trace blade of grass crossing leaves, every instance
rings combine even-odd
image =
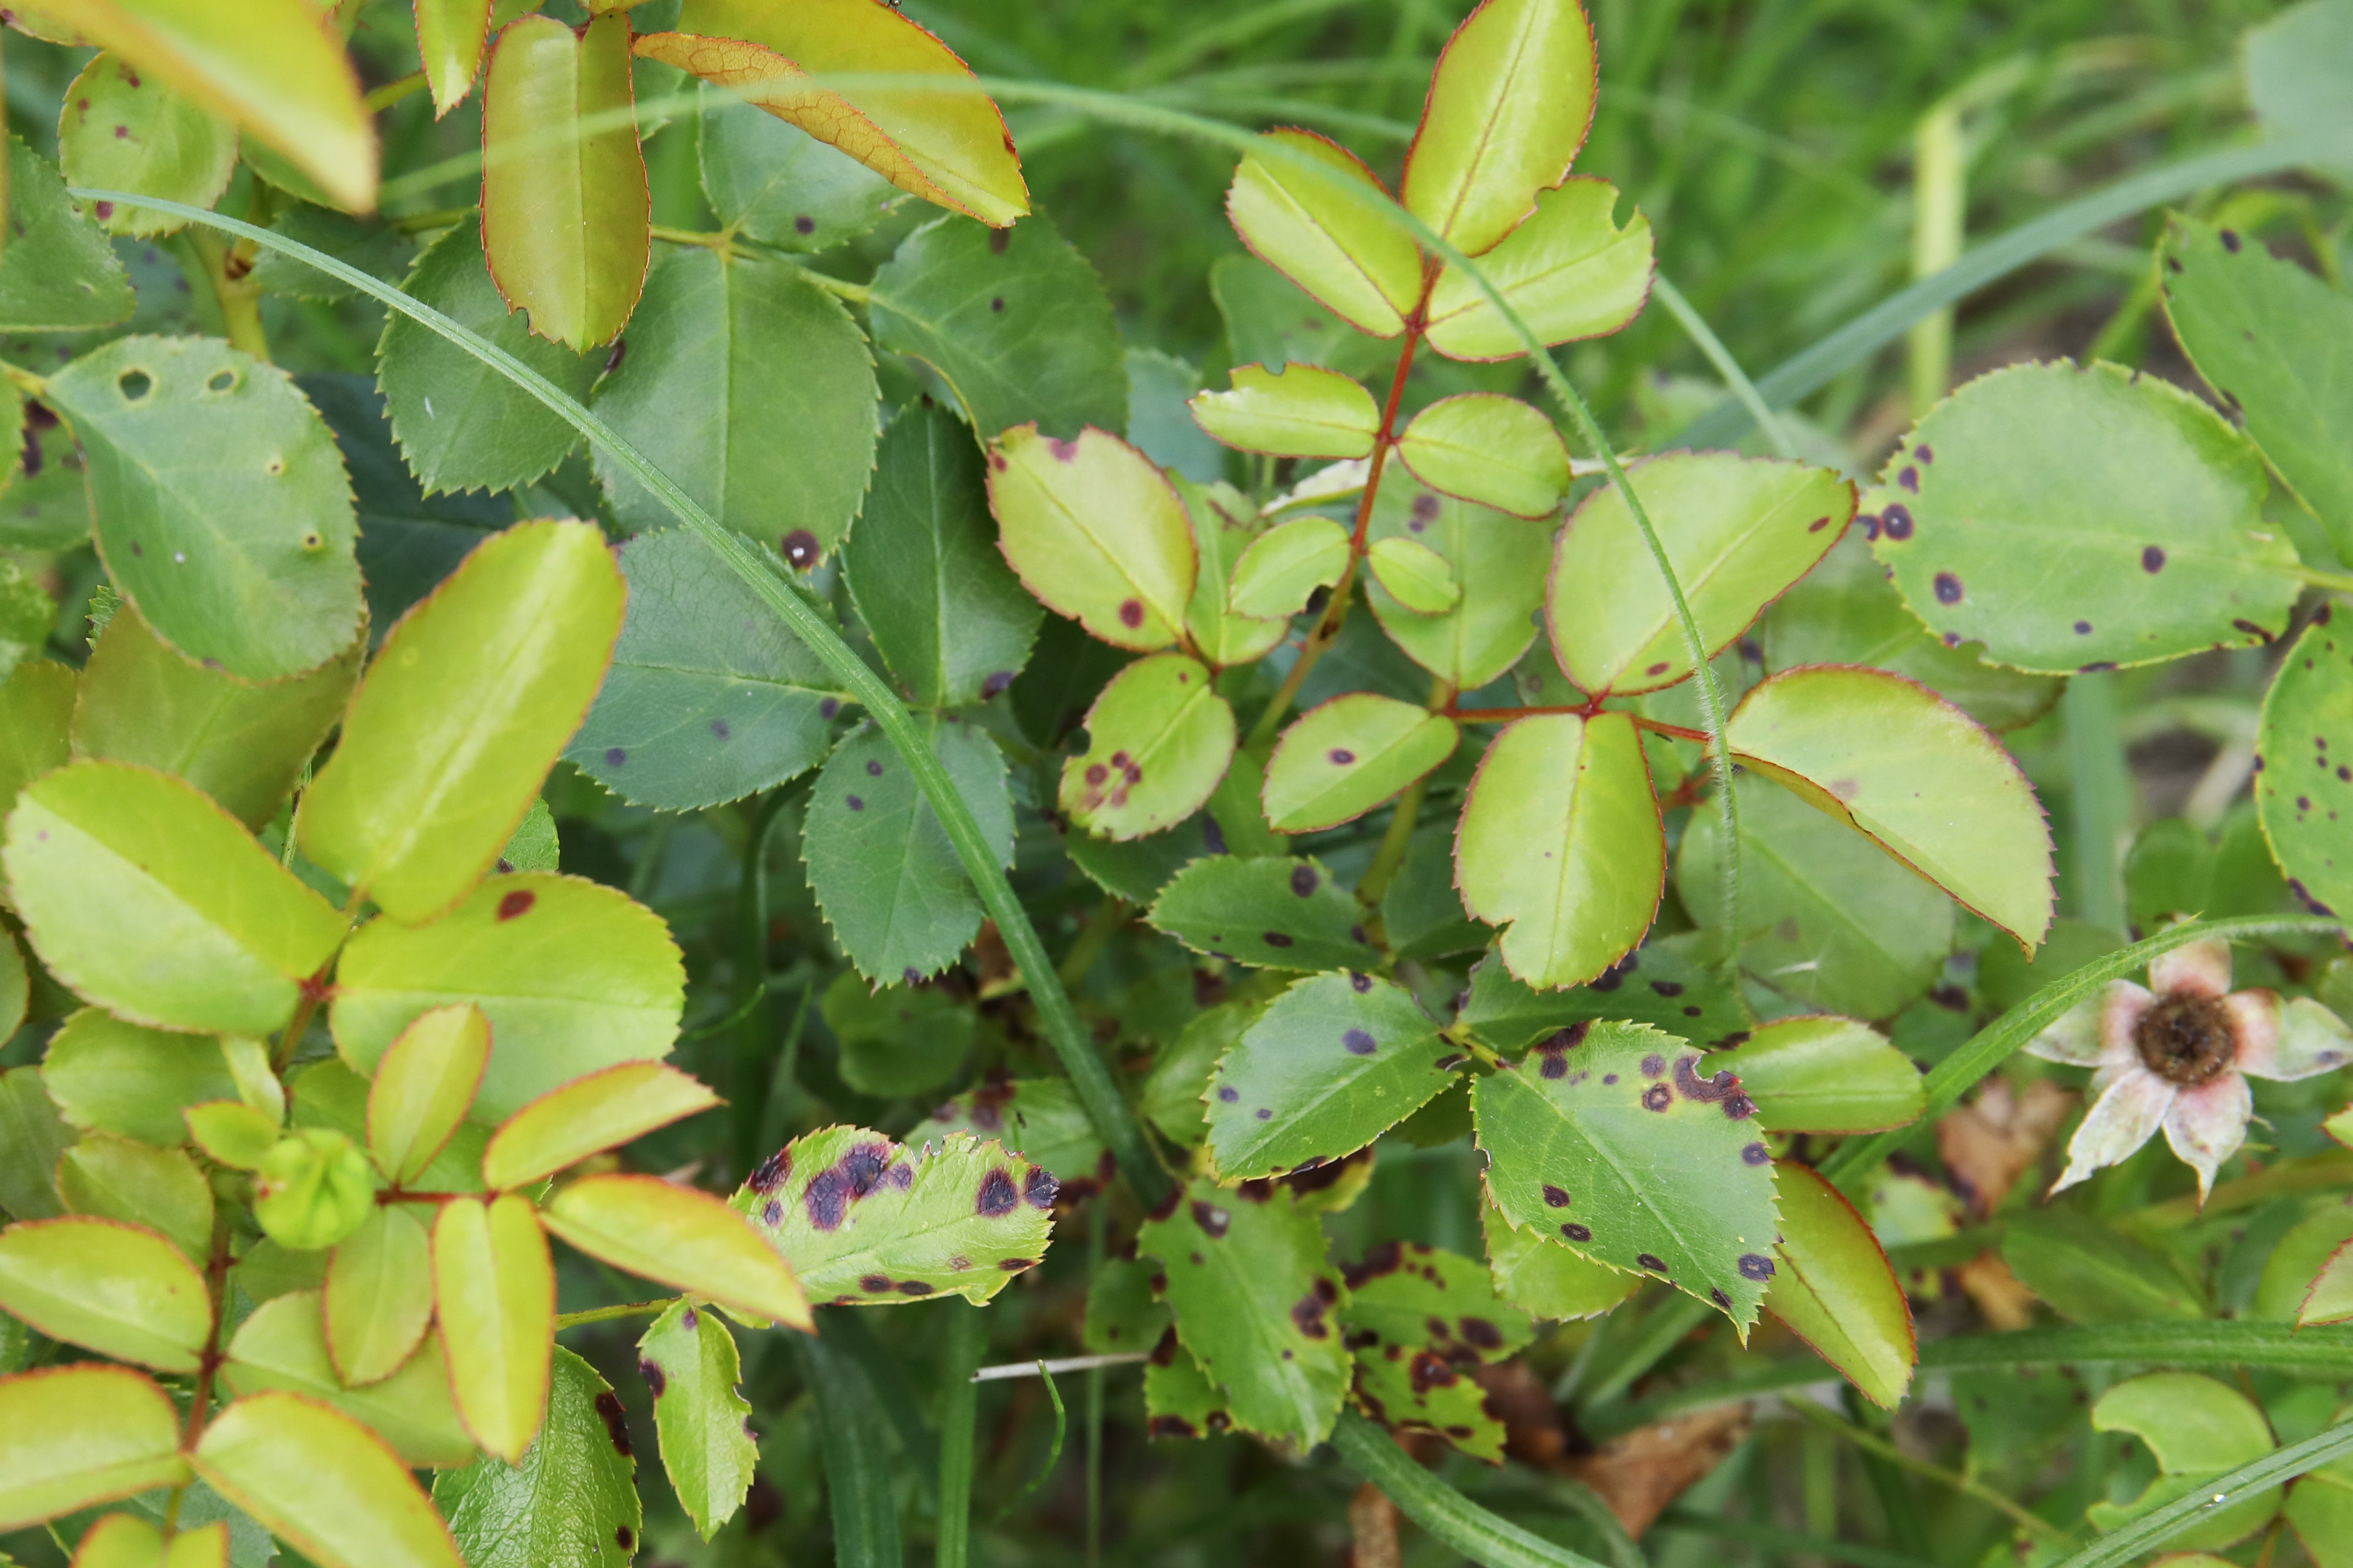
[[[1485,1568],[1604,1568],[1592,1559],[1545,1541],[1496,1516],[1425,1470],[1377,1425],[1353,1410],[1343,1410],[1331,1439],[1345,1464],[1379,1488],[1406,1515],[1431,1535]]]
[[[2214,1477],[2210,1485],[2106,1535],[2094,1544],[2061,1561],[2054,1568],[2116,1568],[2166,1542],[2226,1505],[2281,1485],[2353,1451],[2353,1421],[2333,1426],[2301,1443],[2277,1450],[2235,1470]]]
[[[892,1484],[890,1452],[881,1424],[873,1419],[875,1393],[856,1362],[824,1338],[791,1338],[799,1353],[804,1373],[814,1394],[824,1427],[834,1435],[825,1450],[825,1476],[839,1568],[903,1568],[903,1556]]]
[[[941,1384],[939,1506],[934,1557],[937,1568],[965,1568],[969,1552],[971,1497],[975,1461],[976,1386],[971,1376],[984,1357],[987,1342],[985,1308],[954,1310],[949,1328],[949,1342]]]

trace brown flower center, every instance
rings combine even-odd
[[[2206,1083],[2232,1067],[2235,1059],[2237,1040],[2231,1015],[2221,1000],[2200,995],[2176,994],[2158,999],[2135,1027],[2134,1041],[2142,1061],[2150,1071],[2169,1082],[2186,1088]]]

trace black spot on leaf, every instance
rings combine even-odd
[[[986,1217],[1000,1217],[1013,1212],[1019,1201],[1016,1186],[1008,1172],[1000,1167],[991,1169],[981,1181],[976,1202],[976,1212]]]
[[[1773,1261],[1760,1254],[1744,1254],[1739,1258],[1737,1265],[1738,1270],[1743,1277],[1753,1281],[1762,1281],[1771,1279],[1776,1271]]]

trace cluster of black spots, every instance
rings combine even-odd
[[[610,1390],[605,1390],[595,1396],[594,1408],[606,1426],[611,1446],[623,1458],[633,1458],[622,1408],[617,1399]]]
[[[2232,627],[2263,644],[2267,645],[2274,640],[2274,634],[2254,622],[2242,618],[2234,618],[2232,623]]]
[[[803,1192],[803,1207],[811,1226],[822,1231],[832,1231],[841,1225],[851,1203],[866,1195],[882,1177],[892,1150],[888,1142],[877,1142],[852,1146],[833,1164],[814,1175]],[[912,1179],[912,1171],[903,1164],[891,1169],[894,1185],[903,1189]],[[769,1209],[777,1211],[780,1205],[771,1203]]]
[[[1018,1192],[1009,1173],[1002,1167],[992,1167],[980,1181],[976,1201],[976,1213],[984,1217],[1001,1217],[1013,1212],[1020,1202]]]
[[[789,1152],[780,1149],[755,1168],[747,1184],[752,1191],[762,1195],[772,1194],[788,1176],[791,1167]]]
[[[1772,1278],[1776,1272],[1773,1261],[1760,1254],[1743,1254],[1737,1260],[1737,1268],[1742,1277],[1753,1281],[1764,1281]]]
[[[1342,1042],[1347,1052],[1353,1055],[1363,1057],[1374,1055],[1377,1049],[1377,1044],[1372,1035],[1364,1029],[1352,1027],[1345,1032]]]
[[[1337,1301],[1338,1290],[1328,1279],[1319,1277],[1314,1281],[1312,1289],[1291,1307],[1290,1315],[1294,1325],[1304,1337],[1319,1341],[1328,1338],[1331,1331],[1326,1316]]]
[[[1745,1098],[1738,1093],[1738,1078],[1728,1069],[1720,1070],[1704,1080],[1696,1073],[1697,1057],[1678,1057],[1673,1068],[1676,1089],[1687,1098],[1701,1103],[1721,1103],[1726,1107],[1727,1114],[1738,1119],[1748,1113],[1748,1107],[1735,1114],[1730,1108],[1736,1100],[1747,1107]]]
[[[1631,952],[1611,965],[1588,984],[1588,988],[1596,991],[1609,992],[1618,989],[1626,975],[1634,972],[1638,964],[1638,953]]]

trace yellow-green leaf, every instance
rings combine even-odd
[[[172,1373],[195,1373],[210,1334],[211,1313],[203,1276],[171,1243],[151,1230],[100,1218],[69,1217],[20,1223],[0,1232],[0,1308],[51,1338]]]
[[[296,824],[300,844],[309,857],[401,921],[427,921],[455,905],[494,862],[595,697],[620,627],[625,584],[597,528],[575,521],[519,523],[479,545],[443,584],[395,626],[352,700],[335,753],[302,795]]]
[[[79,0],[69,8],[76,30],[143,72],[152,72],[283,154],[349,211],[373,210],[378,180],[376,141],[356,72],[343,50],[331,13],[305,0],[221,0],[194,5],[184,0]]]
[[[708,1194],[647,1176],[613,1174],[585,1177],[564,1187],[553,1198],[543,1215],[548,1229],[566,1243],[613,1266],[707,1299],[748,1319],[782,1322],[807,1331],[812,1323],[802,1290],[786,1263],[754,1229],[746,1217]]]
[[[102,53],[93,58],[67,89],[58,126],[58,153],[62,174],[70,185],[131,192],[209,208],[224,192],[236,167],[238,143],[236,129],[157,76],[143,76],[125,60]],[[186,220],[141,206],[98,201],[90,206],[91,216],[112,234],[155,237],[179,230]]]
[[[1367,565],[1376,583],[1409,613],[1422,616],[1442,615],[1461,602],[1462,590],[1447,558],[1414,539],[1395,536],[1377,541],[1367,552]]]
[[[1468,393],[1439,400],[1417,413],[1398,438],[1398,455],[1416,479],[1433,490],[1523,518],[1542,518],[1557,508],[1571,479],[1568,454],[1553,423],[1531,405],[1497,394]]]
[[[434,103],[437,121],[453,109],[470,93],[479,72],[493,9],[491,0],[415,0],[414,12],[418,54]]]
[[[182,1107],[204,1101],[241,1099],[237,1075],[231,1071],[224,1042],[218,1037],[155,1030],[127,1023],[96,1007],[73,1012],[51,1038],[39,1071],[44,1084],[66,1121],[76,1128],[116,1132],[158,1145],[176,1144],[185,1138]]]
[[[1094,835],[1119,840],[1134,839],[1172,826],[1198,811],[1216,789],[1233,758],[1237,728],[1231,708],[1215,690],[1208,670],[1183,654],[1167,653],[1135,661],[1108,682],[1086,717],[1088,748],[1064,763],[1058,798],[1061,809],[1074,824]]]
[[[256,1171],[280,1139],[280,1122],[265,1112],[237,1100],[216,1100],[190,1105],[183,1112],[192,1142],[215,1163],[235,1170]]]
[[[624,1144],[649,1131],[721,1104],[719,1097],[702,1082],[677,1069],[653,1061],[620,1064],[574,1080],[525,1105],[493,1133],[483,1153],[482,1171],[485,1183],[491,1190],[503,1191],[533,1184],[596,1153]]]
[[[1560,184],[1587,133],[1595,102],[1595,56],[1592,32],[1578,0],[1484,0],[1455,31],[1440,57],[1400,184],[1403,205],[1465,255],[1479,256],[1504,237],[1531,212],[1537,194]]]
[[[216,1204],[206,1176],[184,1148],[163,1148],[111,1133],[92,1131],[59,1156],[56,1176],[58,1197],[69,1213],[125,1223],[154,1231],[173,1244],[185,1258],[201,1266],[210,1253]]]
[[[130,1368],[81,1363],[0,1379],[0,1531],[12,1531],[84,1508],[158,1487],[181,1484],[188,1479],[187,1468],[178,1455],[179,1418],[170,1400],[152,1380]]]
[[[1541,342],[1550,345],[1612,333],[1630,323],[1645,304],[1653,272],[1653,241],[1648,219],[1638,211],[1621,228],[1613,219],[1620,195],[1614,186],[1599,179],[1574,177],[1536,196],[1536,212],[1478,260],[1480,268]],[[1433,284],[1429,308],[1429,342],[1440,353],[1459,360],[1494,361],[1515,358],[1527,352],[1524,341],[1467,275],[1449,263]]]
[[[1299,458],[1357,458],[1370,456],[1381,417],[1370,394],[1354,378],[1320,367],[1295,363],[1273,369],[1252,363],[1233,368],[1229,392],[1203,392],[1187,405],[1202,429],[1224,445],[1241,450]]]
[[[681,1299],[664,1310],[638,1342],[638,1370],[651,1389],[662,1460],[674,1491],[705,1541],[740,1509],[754,1476],[758,1450],[748,1422],[753,1409],[736,1389],[743,1372],[735,1342],[718,1316]]]
[[[1852,1133],[1882,1131],[1908,1124],[1924,1112],[1926,1097],[1921,1074],[1913,1060],[1879,1032],[1852,1018],[1803,1015],[1759,1025],[1732,1055],[1705,1058],[1709,1068],[1729,1067],[1757,1107],[1760,1122],[1777,1132]]]
[[[1784,1160],[1776,1166],[1779,1235],[1777,1252],[1780,1264],[1767,1290],[1764,1305],[1875,1404],[1891,1410],[1904,1397],[1917,1356],[1909,1306],[1877,1239],[1842,1194],[1808,1166]]]
[[[1537,610],[1545,599],[1546,563],[1554,548],[1551,530],[1514,520],[1483,506],[1439,495],[1412,481],[1410,474],[1395,474],[1381,487],[1366,537],[1373,542],[1398,537],[1425,545],[1445,558],[1463,595],[1451,609],[1434,615],[1410,612],[1377,579],[1366,588],[1366,600],[1388,637],[1425,669],[1462,691],[1472,691],[1511,670],[1538,635]]]
[[[442,1335],[429,1330],[414,1353],[391,1375],[369,1385],[347,1388],[333,1371],[322,1326],[322,1292],[315,1289],[287,1289],[265,1300],[239,1325],[227,1348],[221,1375],[228,1390],[238,1396],[280,1389],[329,1405],[379,1435],[411,1466],[446,1468],[469,1464],[479,1452],[461,1425],[455,1406]]]
[[[1452,721],[1408,703],[1369,692],[1356,692],[1323,703],[1293,722],[1283,733],[1268,763],[1261,798],[1266,821],[1279,833],[1313,831],[1341,825],[1370,811],[1445,761],[1454,751],[1460,732]]]
[[[1620,1271],[1582,1256],[1533,1226],[1516,1227],[1488,1197],[1480,1205],[1491,1280],[1496,1295],[1540,1319],[1577,1320],[1596,1317],[1620,1304],[1643,1283],[1641,1275]]]
[[[1177,639],[1198,565],[1191,528],[1181,500],[1148,458],[1116,437],[1090,426],[1071,441],[1042,437],[1035,425],[1022,425],[999,435],[988,466],[989,503],[1000,527],[1000,549],[1030,593],[1055,611],[1080,621],[1093,636],[1116,646],[1149,651]]]
[[[227,1522],[222,1519],[200,1527],[180,1529],[167,1544],[157,1524],[131,1513],[114,1513],[100,1518],[84,1533],[72,1559],[72,1568],[227,1568],[229,1545]]]
[[[413,1355],[427,1329],[433,1311],[431,1250],[427,1231],[408,1205],[379,1205],[359,1229],[334,1247],[328,1261],[322,1302],[323,1331],[331,1360],[341,1381],[347,1385],[371,1384],[390,1375]]]
[[[197,1471],[215,1489],[323,1568],[464,1568],[446,1525],[391,1447],[349,1416],[295,1394],[274,1390],[241,1397],[213,1418],[190,1458]]]
[[[69,761],[70,724],[77,695],[78,675],[71,668],[47,659],[30,659],[19,664],[0,687],[0,810],[12,809],[25,784]]]
[[[443,1203],[432,1234],[434,1298],[460,1416],[469,1433],[486,1452],[514,1463],[538,1429],[546,1402],[555,1303],[554,1276],[547,1245],[530,1202],[511,1193],[491,1200],[462,1197]]]
[[[642,289],[650,256],[649,192],[632,109],[630,29],[625,14],[608,12],[575,30],[552,17],[528,15],[507,26],[491,44],[484,71],[482,238],[491,272],[507,303],[527,309],[533,332],[581,352],[611,340],[627,321]]]
[[[1236,562],[1228,591],[1228,605],[1236,616],[1282,619],[1301,612],[1316,588],[1335,586],[1347,568],[1350,533],[1339,522],[1311,516],[1281,524],[1253,541]]]
[[[429,1165],[464,1119],[482,1081],[491,1055],[491,1024],[480,1006],[465,1003],[430,1008],[416,1016],[378,1058],[368,1094],[367,1142],[377,1166],[396,1187],[410,1184]]]
[[[1259,139],[1268,151],[1247,155],[1238,167],[1227,198],[1228,216],[1246,246],[1319,302],[1362,331],[1382,338],[1397,336],[1421,295],[1422,264],[1418,241],[1387,212],[1388,195],[1377,177],[1354,154],[1313,132],[1283,128]]]

